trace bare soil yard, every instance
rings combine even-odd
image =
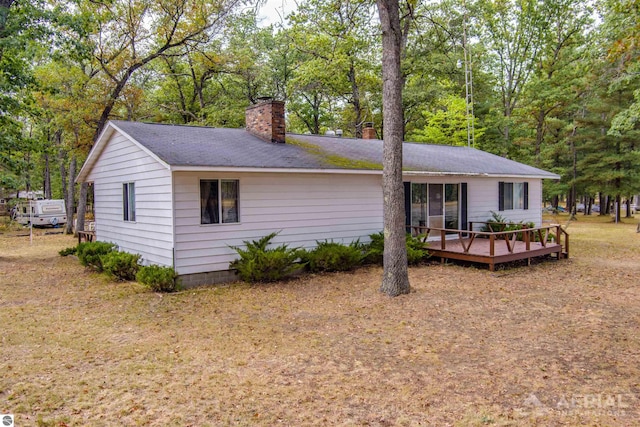
[[[537,262],[532,267],[504,268],[492,274],[484,267],[431,264],[410,269],[412,294],[391,299],[379,293],[381,268],[365,268],[353,273],[309,276],[276,285],[250,286],[241,284],[156,295],[138,283],[116,283],[83,269],[74,257],[59,257],[57,251],[76,244],[73,238],[60,235],[37,235],[30,246],[28,237],[0,236],[0,413],[16,415],[16,426],[69,426],[156,425],[169,426],[272,425],[469,426],[640,425],[640,240],[635,221],[615,225],[607,218],[580,218],[567,228],[571,236],[571,259]]]

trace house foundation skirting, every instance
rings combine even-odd
[[[179,277],[181,287],[187,289],[207,285],[226,283],[238,280],[238,277],[235,271],[231,270],[225,270],[223,271],[217,271],[202,273],[186,274],[177,276]]]

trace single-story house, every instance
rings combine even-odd
[[[323,136],[285,134],[284,103],[277,101],[266,101],[247,109],[247,129],[232,129],[115,121],[109,122],[95,144],[79,174],[78,181],[92,183],[95,201],[96,240],[116,243],[120,250],[141,254],[144,263],[173,266],[187,286],[228,280],[233,277],[228,265],[237,255],[231,247],[280,231],[274,242],[309,248],[326,239],[346,243],[359,239],[365,242],[370,234],[381,231],[383,226],[382,175],[383,141],[375,139],[355,139]],[[468,147],[404,143],[404,175],[407,224],[466,230],[470,221],[486,221],[496,210],[509,220],[542,224],[542,179],[559,179],[555,174]]]

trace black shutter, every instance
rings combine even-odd
[[[529,186],[528,182],[524,182],[524,193],[523,198],[524,196],[524,201],[523,206],[524,204],[524,208],[526,211],[529,207],[528,198],[528,190]]]
[[[129,200],[128,191],[128,186],[125,182],[123,185],[123,220],[125,221],[129,221],[129,214],[128,216],[129,209],[128,204]]]
[[[405,216],[406,232],[411,233],[411,182],[403,182],[404,188],[404,196]]]
[[[499,182],[499,211],[504,211],[504,182]]]
[[[461,214],[460,221],[460,228],[468,231],[468,210],[467,205],[468,207],[467,200],[467,183],[460,183],[460,210],[461,208],[460,216]]]

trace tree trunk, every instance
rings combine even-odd
[[[66,171],[67,153],[61,148],[58,155],[60,163],[60,168],[61,184],[63,196],[65,203],[68,198],[68,193]],[[60,146],[61,138],[61,131],[57,131],[55,136],[58,146]]]
[[[390,296],[396,296],[411,292],[408,276],[404,203],[404,189],[402,179],[402,146],[403,126],[401,61],[402,37],[399,15],[399,0],[378,0],[377,5],[381,24],[383,53],[382,58],[383,88],[383,120],[385,124],[383,138],[383,205],[384,227],[384,270],[381,291]]]
[[[570,216],[575,216],[576,200],[575,202],[574,194],[575,188],[572,184],[569,190],[569,192],[567,198],[567,202],[566,206],[567,210],[570,214]]]
[[[77,162],[76,156],[74,153],[69,165],[68,183],[67,196],[65,201],[67,213],[67,222],[65,230],[65,234],[72,234],[73,232],[74,201],[75,178]]]
[[[627,198],[625,203],[626,205],[626,212],[625,216],[626,218],[630,218],[632,216],[631,213],[631,199],[629,198]]]
[[[25,161],[27,167],[26,167],[24,175],[25,175],[25,190],[27,194],[28,198],[28,194],[31,190],[31,175],[30,170],[31,172],[32,167],[30,159],[30,152],[27,152],[24,157]]]
[[[49,156],[46,152],[44,155],[45,164],[44,175],[44,199],[52,199],[51,178],[50,167]]]
[[[535,163],[538,168],[541,164],[541,148],[543,144],[544,140],[545,132],[545,121],[546,117],[545,113],[544,108],[540,108],[536,117],[536,138],[534,155],[535,157]]]
[[[604,195],[603,193],[599,193],[600,207],[600,214],[601,216],[608,215],[609,211],[609,206],[608,208],[609,200],[608,196]]]
[[[88,189],[88,183],[82,182],[80,185],[80,191],[79,200],[77,213],[77,217],[76,236],[78,230],[84,230],[85,216],[86,212]]]

